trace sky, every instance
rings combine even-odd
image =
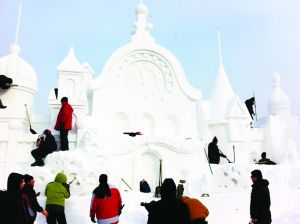
[[[202,91],[202,100],[209,100],[216,76],[219,64],[218,40],[217,31],[219,29],[221,37],[222,59],[224,67],[235,94],[239,96],[242,102],[252,97],[254,91],[256,98],[258,119],[268,115],[267,102],[272,90],[271,75],[276,72],[281,75],[281,88],[291,100],[291,115],[300,117],[300,5],[300,0],[194,0],[142,0],[148,8],[147,22],[152,23],[154,27],[150,34],[156,39],[156,43],[164,47],[174,54],[180,62],[189,83],[194,87]],[[80,63],[88,62],[98,77],[106,62],[112,53],[122,46],[130,42],[132,25],[136,21],[135,8],[141,0],[45,0],[41,1],[23,0],[18,42],[21,49],[19,56],[29,63],[35,70],[37,74],[39,91],[35,100],[35,113],[42,114],[49,113],[47,98],[51,89],[58,86],[57,67],[68,54],[69,49],[73,46],[77,57]],[[12,0],[0,0],[0,58],[9,54],[9,47],[15,40],[19,6],[20,1]]]

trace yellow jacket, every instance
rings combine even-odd
[[[208,210],[199,200],[194,198],[190,198],[186,196],[185,195],[182,199],[182,201],[186,203],[189,209],[190,214],[190,218],[192,222],[193,221],[196,219],[204,219],[209,215],[209,211]]]

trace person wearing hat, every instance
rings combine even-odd
[[[246,106],[253,121],[253,116],[255,116],[255,114],[253,110],[253,106],[255,103],[255,98],[253,97],[245,101]]]
[[[106,174],[101,174],[99,178],[100,183],[98,187],[94,189],[92,196],[90,210],[90,217],[92,222],[96,224],[95,215],[96,215],[98,223],[104,223],[117,224],[119,221],[119,216],[121,212],[122,206],[122,201],[121,196],[119,191],[114,185],[106,183],[108,179]]]
[[[13,82],[13,80],[12,79],[7,77],[4,75],[0,75],[0,88],[3,89],[7,89],[11,87]],[[4,109],[8,106],[4,106],[2,103],[1,98],[0,101],[0,109]]]
[[[66,199],[70,197],[70,184],[67,184],[67,179],[66,175],[62,173],[58,173],[55,178],[54,182],[50,182],[46,187],[45,192],[45,196],[47,197],[46,202],[46,209],[49,213],[48,217],[47,218],[47,223],[50,224],[56,224],[56,222],[59,224],[66,224],[65,209],[65,199]]]
[[[219,164],[220,160],[220,156],[224,158],[225,158],[227,157],[223,154],[221,153],[220,152],[217,145],[218,143],[218,139],[215,137],[214,137],[212,142],[209,144],[208,149],[208,153],[209,163],[214,164]]]
[[[24,175],[24,180],[25,184],[22,190],[22,195],[25,200],[26,200],[27,204],[25,214],[27,221],[26,223],[31,224],[33,224],[36,218],[37,214],[37,212],[41,212],[43,215],[47,217],[48,216],[48,212],[40,206],[37,200],[37,196],[41,195],[40,194],[40,192],[36,193],[34,189],[33,190],[35,181],[33,177],[27,174]]]
[[[251,173],[251,179],[253,183],[252,188],[250,206],[250,214],[252,223],[263,224],[269,224],[272,222],[271,217],[270,205],[271,205],[270,195],[268,187],[269,183],[268,180],[264,179],[260,170],[253,170]]]
[[[54,129],[60,131],[60,140],[61,145],[60,150],[64,151],[69,150],[68,135],[69,130],[73,129],[72,128],[72,117],[73,109],[69,103],[68,102],[68,98],[66,97],[62,97],[61,102],[62,107],[61,108],[57,117],[57,120]]]
[[[181,200],[176,198],[176,186],[174,180],[171,178],[166,178],[163,183],[161,187],[161,199],[152,205],[151,209],[149,209],[148,224],[164,224],[168,223],[177,224],[190,224],[190,215],[188,207],[186,203]]]
[[[38,138],[36,142],[36,145],[38,148],[31,151],[31,153],[35,160],[35,162],[30,165],[32,166],[44,166],[44,162],[43,159],[44,158],[49,154],[57,150],[57,145],[54,136],[52,135],[50,130],[46,129]]]

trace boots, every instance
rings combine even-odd
[[[1,98],[0,101],[0,109],[4,109],[8,106],[4,106],[2,103]]]

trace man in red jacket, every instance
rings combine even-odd
[[[72,128],[72,116],[73,108],[68,103],[68,99],[67,97],[63,97],[61,100],[62,107],[61,108],[58,115],[55,127],[54,128],[55,130],[59,130],[60,132],[61,148],[59,148],[63,151],[69,150],[68,137],[68,133]]]

